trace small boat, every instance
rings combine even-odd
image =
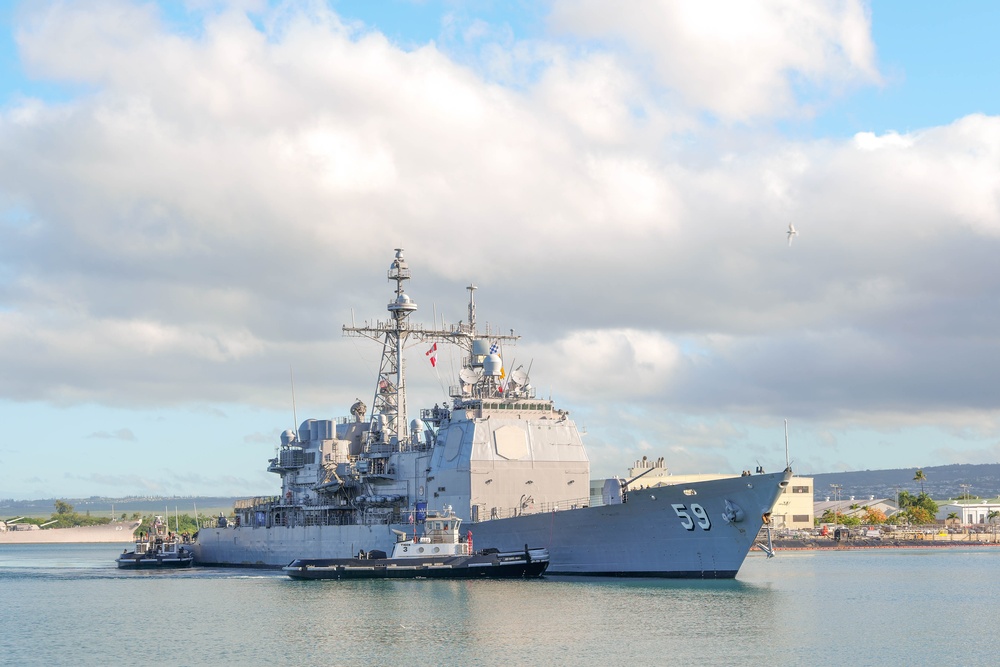
[[[149,534],[140,532],[133,551],[124,551],[116,560],[118,568],[126,569],[186,568],[193,563],[193,552],[187,540],[170,531],[161,516],[156,516]]]
[[[540,577],[549,565],[548,549],[525,546],[524,550],[505,552],[490,548],[476,552],[473,547],[471,530],[464,539],[460,535],[461,519],[448,507],[442,512],[427,511],[424,535],[408,537],[405,532],[393,529],[397,537],[390,558],[381,550],[361,551],[356,558],[297,559],[281,569],[292,579],[374,579],[397,578],[487,579]]]

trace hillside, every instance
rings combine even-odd
[[[236,498],[228,497],[130,497],[123,498],[91,497],[78,499],[66,498],[60,499],[72,504],[77,512],[110,517],[112,506],[117,515],[137,513],[144,514],[163,513],[166,507],[171,515],[176,509],[182,514],[193,514],[195,505],[201,514],[230,513]],[[920,484],[913,479],[916,468],[854,471],[805,475],[814,478],[814,499],[819,502],[834,494],[830,484],[841,485],[840,498],[894,498],[897,487],[915,494],[920,492]],[[1000,463],[994,464],[964,464],[924,467],[924,490],[936,500],[958,497],[966,490],[960,485],[969,484],[968,494],[984,498],[1000,498]],[[0,518],[17,516],[48,517],[54,510],[55,498],[34,500],[20,500],[0,499]]]
[[[232,509],[235,499],[230,497],[128,497],[120,498],[98,497],[87,498],[59,498],[74,507],[77,513],[98,517],[111,517],[112,506],[117,516],[134,514],[164,514],[167,509],[169,514],[173,515],[175,510],[180,513],[193,515],[195,506],[201,514],[217,514],[220,510],[228,514]],[[50,499],[24,500],[0,499],[0,519],[16,516],[41,517],[49,517],[55,510],[55,497]]]
[[[873,495],[877,498],[894,498],[897,490],[905,490],[915,494],[920,492],[921,484],[913,479],[916,468],[875,470],[814,474],[814,497],[818,502],[834,495],[830,484],[841,484],[840,496],[842,500],[854,496],[859,500]],[[1000,464],[956,464],[922,468],[927,479],[923,483],[924,490],[935,500],[947,499],[962,496],[966,490],[960,485],[969,484],[968,492],[972,497],[993,498],[1000,496]]]

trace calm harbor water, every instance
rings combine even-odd
[[[1000,640],[993,621],[1000,594],[1000,549],[921,549],[823,552],[781,552],[774,560],[751,554],[736,580],[710,582],[547,578],[534,581],[494,582],[405,581],[297,582],[273,571],[196,568],[171,572],[119,572],[113,561],[122,545],[0,545],[0,664],[9,665],[356,665],[450,664],[482,665],[994,665],[1000,662]]]

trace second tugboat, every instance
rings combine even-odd
[[[391,557],[378,550],[359,553],[357,558],[318,559],[296,559],[282,570],[293,579],[369,579],[402,578],[486,579],[540,577],[550,563],[547,549],[529,549],[526,544],[524,551],[500,552],[496,549],[485,549],[477,553],[473,549],[471,531],[464,541],[460,536],[461,519],[454,514],[449,506],[444,512],[429,512],[425,521],[425,535],[408,539],[404,531],[394,530],[397,537]]]
[[[168,527],[161,516],[156,516],[148,536],[140,533],[133,551],[124,551],[116,560],[119,569],[137,569],[182,568],[189,567],[194,560],[193,552],[189,545],[176,534],[169,532]]]

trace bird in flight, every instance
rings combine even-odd
[[[787,233],[788,241],[788,245],[791,246],[794,237],[798,235],[797,231],[792,223],[790,223]]]

